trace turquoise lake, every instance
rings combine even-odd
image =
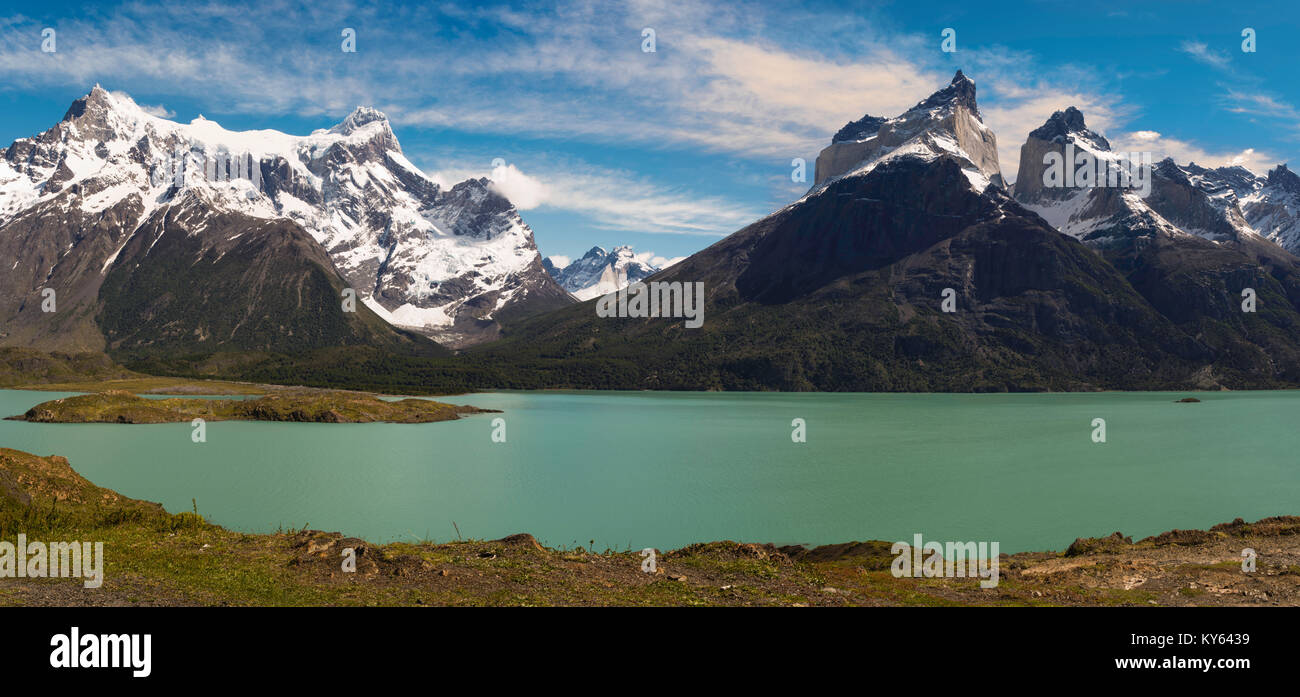
[[[189,511],[192,498],[209,521],[250,533],[305,526],[377,540],[456,540],[453,520],[464,537],[488,539],[527,531],[549,546],[669,549],[709,540],[820,544],[866,539],[999,541],[1003,552],[1065,548],[1078,536],[1105,535],[1117,530],[1136,538],[1175,528],[1202,528],[1233,519],[1300,513],[1300,392],[1198,393],[1199,404],[1174,404],[1184,393],[1031,394],[1027,395],[543,392],[474,394],[444,400],[505,411],[435,425],[209,422],[206,443],[192,443],[190,425],[32,424],[0,420],[0,446],[67,457],[76,470],[97,484],[136,498],[160,502],[171,512]],[[63,393],[0,390],[0,416],[14,415]],[[806,420],[807,443],[791,442],[791,420]],[[492,419],[506,418],[506,443],[492,442]],[[1106,419],[1106,443],[1093,443],[1093,419]]]

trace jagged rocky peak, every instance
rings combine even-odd
[[[331,133],[349,135],[368,124],[381,122],[387,127],[387,117],[383,112],[367,106],[357,106],[354,110],[346,119],[330,129]]]
[[[542,270],[532,231],[488,179],[470,179],[445,190],[406,158],[383,112],[360,106],[337,124],[300,137],[272,130],[230,131],[202,117],[185,124],[148,114],[125,95],[97,86],[70,106],[64,119],[35,138],[23,139],[0,153],[0,228],[25,215],[40,216],[46,208],[58,210],[71,229],[84,229],[111,220],[102,236],[73,238],[74,251],[88,256],[76,264],[89,299],[124,247],[157,210],[199,196],[206,214],[237,214],[260,220],[290,219],[327,252],[334,267],[365,304],[390,323],[433,335],[450,344],[489,338],[488,326],[505,310],[517,316],[569,303],[572,299]],[[55,228],[41,219],[38,226],[52,230],[48,244],[20,257],[12,269],[35,278],[49,272],[50,250],[67,250],[68,240],[54,239]],[[33,286],[9,289],[0,283],[0,325]],[[174,157],[180,147],[188,153],[186,160]]]
[[[832,138],[832,143],[855,141],[861,141],[875,135],[886,121],[884,117],[872,116],[868,114],[861,119],[850,122],[840,129]]]
[[[111,95],[97,83],[88,94],[74,101],[66,112],[62,120],[66,122],[75,120],[89,113],[93,115],[97,112],[111,110],[114,105]]]
[[[1288,169],[1287,164],[1283,163],[1276,167],[1267,174],[1266,185],[1294,193],[1300,194],[1300,176]]]
[[[1239,199],[1243,199],[1251,195],[1261,187],[1265,185],[1265,180],[1241,165],[1234,165],[1206,170],[1207,178],[1215,181],[1227,188],[1232,190]]]
[[[1264,180],[1249,170],[1239,165],[1209,168],[1191,162],[1179,168],[1190,182],[1211,196],[1230,198],[1236,201],[1250,197],[1264,185]],[[1167,166],[1164,171],[1169,171]]]
[[[996,150],[996,136],[982,122],[976,101],[975,82],[958,70],[949,84],[898,116],[888,119],[868,115],[841,128],[834,136],[830,145],[821,151],[817,159],[814,189],[837,177],[865,173],[884,160],[901,156],[913,156],[930,159],[950,154],[961,161],[972,186],[982,189],[990,184],[1003,186]]]
[[[1146,169],[1150,154],[1111,152],[1109,142],[1086,126],[1082,112],[1073,107],[1054,113],[1043,126],[1031,132],[1021,150],[1019,175],[1014,188],[1015,198],[1065,234],[1071,235],[1090,245],[1111,248],[1145,237],[1182,238],[1195,236],[1218,242],[1247,240],[1255,236],[1238,203],[1239,192],[1249,194],[1257,185],[1253,174],[1241,167],[1204,168],[1194,163],[1182,166],[1168,156]],[[1094,157],[1093,178],[1085,183],[1070,182],[1071,178],[1047,177],[1064,162],[1073,162],[1081,169],[1080,156]],[[1129,172],[1131,179],[1110,181],[1105,172]]]
[[[943,89],[936,92],[917,104],[912,110],[926,110],[953,104],[961,105],[972,112],[976,117],[980,117],[976,99],[976,84],[959,69],[956,72],[949,85]]]
[[[1085,122],[1084,115],[1078,108],[1071,106],[1064,110],[1054,112],[1043,125],[1030,132],[1029,136],[1040,140],[1058,142],[1066,142],[1072,136],[1081,136],[1086,137],[1105,150],[1111,149],[1110,143],[1101,135],[1088,129]]]
[[[1102,159],[1112,159],[1110,142],[1100,134],[1088,128],[1083,112],[1073,105],[1063,110],[1056,111],[1040,126],[1029,133],[1026,141],[1021,148],[1018,173],[1014,189],[1016,199],[1022,203],[1029,204],[1050,200],[1061,200],[1070,198],[1077,188],[1063,186],[1049,187],[1044,184],[1044,174],[1049,166],[1046,158],[1049,153],[1056,153],[1062,156],[1064,163],[1067,147],[1072,146],[1077,153],[1082,152],[1090,153]]]
[[[947,87],[934,93],[907,111],[926,111],[954,104],[960,104],[979,117],[978,107],[976,101],[976,88],[974,82],[959,69]],[[850,122],[840,129],[832,138],[832,143],[864,140],[876,134],[889,119],[868,114],[861,119]]]
[[[1181,167],[1177,163],[1172,157],[1166,156],[1154,165],[1154,170],[1158,175],[1177,182],[1185,184],[1190,184],[1190,180],[1186,171]]]
[[[384,113],[368,106],[358,106],[343,121],[327,130],[316,132],[325,136],[334,136],[339,139],[331,145],[331,157],[345,159],[341,153],[346,152],[355,160],[365,160],[382,161],[386,152],[391,151],[401,153],[402,149]]]
[[[638,258],[631,246],[619,245],[608,251],[599,246],[594,246],[580,258],[561,268],[548,259],[545,264],[546,269],[563,288],[581,300],[586,300],[603,295],[645,278],[660,270],[660,267]]]
[[[55,130],[61,139],[66,131],[70,137],[85,140],[110,140],[127,134],[131,127],[144,113],[135,103],[125,96],[111,94],[97,83],[88,94],[73,101]]]
[[[1300,178],[1284,164],[1280,164],[1263,176],[1256,179],[1256,186],[1246,195],[1240,195],[1242,211],[1247,220],[1258,233],[1294,254],[1300,255]]]

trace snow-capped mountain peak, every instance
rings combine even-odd
[[[330,129],[328,132],[348,135],[369,124],[382,122],[383,127],[388,128],[387,116],[382,112],[368,106],[357,106],[352,113],[341,122]]]
[[[1251,191],[1250,173],[1242,167],[1208,170],[1192,163],[1184,167],[1167,157],[1151,165],[1151,154],[1114,152],[1105,137],[1087,127],[1082,112],[1073,106],[1053,114],[1043,125],[1031,132],[1021,150],[1019,174],[1014,187],[1014,197],[1060,231],[1093,246],[1107,246],[1140,237],[1175,237],[1192,235],[1218,242],[1254,239],[1258,238],[1239,206],[1237,190]],[[1061,184],[1048,177],[1051,157],[1055,154],[1058,161],[1076,160],[1071,166],[1083,167],[1080,158],[1091,160],[1094,171],[1107,173],[1086,184]],[[1111,174],[1121,171],[1132,172],[1133,179],[1110,181]]]
[[[976,84],[959,69],[955,74],[948,86],[934,93],[908,111],[942,109],[949,108],[959,105],[970,111],[977,118],[981,118],[976,101]]]
[[[817,157],[814,192],[836,178],[864,175],[883,162],[897,157],[912,156],[929,160],[946,155],[957,158],[972,187],[981,191],[989,185],[1003,186],[996,150],[996,136],[983,124],[976,102],[976,83],[958,70],[949,85],[931,95],[897,117],[885,119],[868,115],[843,127]]]
[[[1255,178],[1253,189],[1244,195],[1239,191],[1241,207],[1247,219],[1257,232],[1291,252],[1300,255],[1300,178],[1284,164],[1280,164],[1261,178]]]
[[[646,255],[637,255],[630,246],[621,245],[608,252],[600,246],[593,247],[582,257],[563,267],[559,267],[549,259],[544,262],[545,268],[562,287],[580,300],[587,300],[605,295],[649,276],[663,268],[652,264]]]
[[[492,336],[496,313],[525,301],[540,301],[545,309],[570,300],[542,269],[532,232],[508,200],[489,189],[487,180],[467,180],[445,191],[404,156],[383,112],[360,106],[337,125],[300,137],[272,130],[231,131],[202,116],[185,125],[149,114],[128,97],[97,86],[70,106],[63,120],[48,131],[0,150],[0,227],[21,216],[51,208],[99,217],[114,209],[124,219],[113,243],[119,250],[154,212],[175,204],[184,191],[197,190],[207,205],[263,219],[287,218],[298,224],[326,249],[335,266],[366,304],[391,323],[420,330],[452,346]],[[111,257],[94,267],[107,273]]]
[[[1087,128],[1082,111],[1071,105],[1064,110],[1054,112],[1043,125],[1030,132],[1031,137],[1046,141],[1061,143],[1069,142],[1084,143],[1097,150],[1107,151],[1111,150],[1111,144],[1100,134]]]
[[[1284,163],[1279,165],[1268,173],[1266,179],[1266,185],[1272,187],[1295,194],[1300,194],[1300,176],[1288,169],[1288,165]]]

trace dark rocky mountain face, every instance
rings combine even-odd
[[[1266,185],[1294,194],[1300,194],[1300,176],[1289,170],[1286,164],[1281,164],[1267,174]]]
[[[312,237],[291,221],[254,219],[236,212],[216,211],[197,193],[188,193],[176,203],[156,211],[127,242],[108,271],[99,292],[97,321],[112,353],[126,358],[189,353],[240,352],[298,353],[326,347],[369,346],[430,355],[445,353],[420,336],[394,330],[358,301],[353,312],[345,310],[343,292],[347,285],[336,272],[328,255]]]
[[[869,175],[842,186],[835,183],[821,197],[829,197],[835,205],[803,205],[794,225],[774,227],[753,245],[747,268],[734,280],[738,292],[743,299],[766,303],[788,302],[845,275],[881,268],[930,247],[983,220],[998,216],[998,200],[973,194],[956,158],[943,156],[931,166],[925,166],[915,157],[883,163]]]
[[[1185,335],[1193,337],[1213,355],[1213,367],[1207,367],[1202,377],[1233,371],[1243,371],[1289,383],[1297,374],[1296,344],[1300,343],[1300,260],[1255,232],[1242,211],[1241,200],[1249,200],[1259,186],[1252,173],[1240,167],[1208,169],[1192,164],[1181,166],[1167,158],[1153,164],[1150,194],[1142,198],[1133,190],[1107,187],[1046,189],[1039,186],[1044,153],[1071,143],[1104,157],[1111,155],[1106,140],[1088,129],[1077,109],[1056,113],[1044,126],[1032,132],[1021,152],[1021,177],[1015,187],[1015,197],[1033,210],[1058,222],[1060,231],[1080,239],[1113,265],[1151,306]],[[1249,288],[1257,293],[1257,312],[1242,312],[1242,291]]]
[[[1269,172],[1266,177],[1249,179],[1239,175],[1229,181],[1241,202],[1241,208],[1247,220],[1259,234],[1294,254],[1300,254],[1300,178],[1288,168],[1286,164],[1281,164]]]
[[[848,123],[837,132],[832,138],[832,143],[864,140],[876,134],[886,121],[885,117],[877,117],[866,115],[861,119]]]
[[[703,329],[686,330],[679,319],[599,320],[589,303],[525,323],[503,342],[481,349],[486,357],[531,352],[604,360],[630,360],[646,367],[635,382],[642,387],[822,390],[987,390],[1080,389],[1161,384],[1189,376],[1210,353],[1155,312],[1112,266],[1082,245],[1059,234],[1003,194],[974,192],[955,159],[904,157],[881,165],[864,176],[842,178],[820,193],[740,231],[648,280],[705,283],[707,302]],[[941,311],[945,288],[954,290],[957,312]]]
[[[650,278],[649,282],[703,282],[706,290],[705,327],[690,331],[680,319],[601,319],[590,302],[523,323],[499,342],[475,352],[483,361],[516,360],[549,367],[549,385],[700,389],[929,390],[1154,389],[1282,386],[1300,380],[1300,278],[1295,257],[1252,232],[1241,216],[1232,187],[1214,187],[1196,171],[1161,162],[1148,199],[1109,188],[1030,191],[1025,206],[974,174],[978,158],[952,142],[954,112],[975,132],[977,108],[966,102],[965,80],[955,79],[942,98],[921,102],[939,118],[899,117],[892,126],[920,127],[901,149],[869,146],[887,127],[854,144],[863,160],[850,162],[844,149],[836,150],[835,175],[822,180],[806,197]],[[1076,140],[1099,153],[1109,152],[1109,142],[1086,128],[1079,110],[1066,109],[1044,124],[1026,147],[1033,159]],[[1257,312],[1242,312],[1244,288],[1257,292]],[[944,312],[943,299],[950,290],[956,311]],[[965,139],[981,149],[991,138]],[[547,356],[565,356],[567,363],[546,363]]]
[[[1241,211],[1232,188],[1205,181],[1204,177],[1186,171],[1167,157],[1154,167],[1152,193],[1144,200],[1148,205],[1167,220],[1190,234],[1215,241],[1241,242],[1245,239],[1258,236],[1249,225]]]
[[[0,255],[8,268],[0,277],[0,344],[72,351],[103,351],[107,345],[95,322],[95,313],[104,264],[129,236],[144,208],[138,196],[94,215],[83,215],[70,212],[63,202],[75,192],[69,192],[10,220],[0,228]],[[54,291],[54,312],[46,313],[42,307],[46,289]]]

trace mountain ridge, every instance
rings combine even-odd
[[[913,127],[899,147],[861,147],[859,161],[839,160],[804,197],[646,280],[651,283],[705,283],[706,326],[692,334],[677,319],[597,319],[590,302],[522,323],[497,342],[469,352],[482,358],[543,366],[550,355],[621,370],[618,387],[641,389],[747,389],[901,391],[953,391],[1240,388],[1292,385],[1300,378],[1300,307],[1294,257],[1249,229],[1227,201],[1205,188],[1195,172],[1162,161],[1150,202],[1118,188],[1047,190],[1043,203],[1077,200],[1109,226],[1098,237],[1062,229],[1019,200],[1024,191],[1000,187],[952,135],[954,113],[979,134],[978,108],[964,102],[967,78],[959,73],[948,87],[888,123]],[[1110,143],[1084,125],[1081,112],[1066,109],[1037,130],[1040,147],[1063,147],[1066,133],[1087,131],[1087,145],[1105,156]],[[572,387],[595,386],[582,374],[553,362],[540,379]],[[1259,313],[1241,312],[1244,288],[1258,292]],[[1209,226],[1198,236],[1179,227],[1200,221]],[[982,148],[996,141],[991,137],[965,141]],[[950,290],[954,307],[945,312],[941,301]]]
[[[619,245],[608,251],[599,246],[594,246],[578,259],[563,267],[558,267],[548,258],[543,261],[544,268],[563,288],[579,300],[589,300],[612,292],[648,277],[661,269],[646,259],[650,255],[637,255],[629,245]]]
[[[499,318],[559,307],[572,299],[544,273],[531,229],[485,179],[467,180],[445,191],[405,158],[385,115],[374,109],[360,106],[337,125],[298,137],[274,131],[228,131],[201,116],[184,125],[147,114],[127,97],[97,86],[73,103],[53,128],[0,150],[0,255],[13,259],[12,272],[0,285],[0,343],[50,349],[113,350],[94,318],[100,315],[98,290],[129,243],[159,210],[167,210],[189,192],[202,191],[203,206],[242,215],[248,222],[285,219],[305,232],[326,254],[325,274],[338,276],[365,309],[392,325],[392,337],[411,329],[452,346],[490,339],[500,330]],[[32,313],[31,297],[48,287],[56,289],[61,308],[50,316]],[[199,313],[222,314],[224,307],[206,302]]]

